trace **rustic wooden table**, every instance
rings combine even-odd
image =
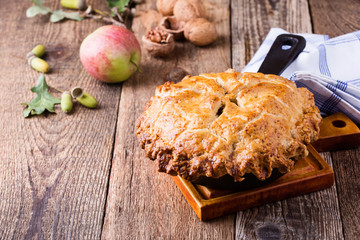
[[[156,172],[156,164],[145,158],[135,136],[135,122],[157,85],[164,83],[167,74],[177,65],[192,74],[222,71],[230,67],[240,71],[252,57],[271,27],[280,27],[291,32],[301,32],[327,34],[333,37],[360,29],[360,2],[356,0],[335,1],[317,0],[236,0],[205,0],[210,19],[216,23],[219,37],[215,44],[204,48],[196,47],[186,42],[177,44],[175,52],[171,57],[164,59],[154,59],[143,53],[141,71],[122,84],[108,85],[95,80],[83,69],[78,56],[79,47],[83,39],[103,23],[93,20],[69,21],[53,24],[48,22],[48,15],[27,19],[24,12],[31,6],[30,1],[1,1],[0,41],[1,65],[0,99],[0,239],[221,239],[298,239],[358,239],[360,230],[360,163],[360,149],[323,153],[323,157],[333,167],[335,174],[335,185],[328,189],[239,212],[207,222],[200,222],[170,177]],[[83,87],[99,99],[100,105],[97,110],[90,110],[76,106],[73,114],[65,115],[57,107],[57,114],[50,114],[24,119],[20,102],[29,101],[34,95],[29,91],[40,74],[29,68],[24,57],[29,50],[39,42],[47,46],[48,52],[46,59],[52,67],[52,72],[46,78],[53,87],[64,89],[77,85]],[[140,40],[150,22],[136,16],[131,27]],[[155,9],[155,0],[137,6],[138,12]],[[106,9],[105,1],[94,0],[90,3],[101,9]],[[52,8],[60,8],[59,1],[45,1]]]

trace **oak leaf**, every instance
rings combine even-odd
[[[22,103],[28,107],[24,110],[24,116],[25,118],[30,116],[31,115],[37,115],[41,114],[46,110],[50,112],[55,112],[54,107],[55,104],[60,104],[61,100],[51,95],[48,91],[48,86],[46,82],[44,74],[41,74],[39,78],[38,77],[38,81],[37,85],[31,88],[31,91],[37,94],[36,96],[31,102],[27,103]]]

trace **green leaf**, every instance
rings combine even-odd
[[[48,8],[44,6],[40,6],[37,5],[33,6],[27,9],[26,14],[26,16],[30,18],[35,16],[39,14],[45,15],[51,12],[51,9]]]
[[[78,12],[65,12],[64,17],[70,19],[80,21],[84,18],[80,15],[80,13]]]
[[[62,20],[63,18],[64,20],[64,16],[62,12],[63,11],[56,10],[51,14],[50,21],[53,22],[57,22]]]
[[[38,81],[37,85],[32,88],[31,87],[31,91],[37,94],[35,98],[30,102],[24,104],[28,106],[27,107],[24,111],[24,116],[25,118],[31,116],[29,115],[41,114],[46,110],[50,112],[55,112],[54,109],[54,105],[56,104],[60,104],[61,100],[52,96],[48,91],[48,86],[45,80],[45,76],[42,73],[38,79]]]
[[[44,6],[43,4],[44,0],[31,0],[31,2],[35,5],[26,10],[26,16],[29,17],[33,17],[39,14],[45,15],[46,14],[51,13],[50,21],[53,22],[58,22],[66,18],[74,20],[81,21],[83,18],[80,14],[79,12],[66,12],[59,10],[55,10],[53,11],[49,8]]]
[[[83,19],[80,15],[79,12],[65,12],[60,10],[56,10],[51,14],[50,21],[52,22],[56,22],[60,21],[65,18],[71,19],[74,20],[81,21]]]
[[[41,6],[43,5],[44,1],[45,0],[31,0],[31,1],[34,5]]]
[[[118,12],[120,13],[125,10],[123,9],[129,4],[130,0],[106,0],[108,4],[111,9],[115,7],[118,7]]]

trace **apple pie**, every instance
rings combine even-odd
[[[270,177],[275,167],[283,174],[291,170],[296,160],[305,157],[308,153],[306,145],[317,139],[321,118],[319,110],[315,105],[312,93],[304,88],[297,88],[293,82],[285,78],[275,75],[265,75],[261,73],[239,73],[230,69],[225,72],[202,74],[198,76],[187,76],[179,83],[168,82],[156,88],[156,93],[146,105],[144,111],[138,119],[137,124],[137,134],[141,147],[145,149],[147,155],[150,159],[158,161],[160,172],[165,172],[172,175],[178,175],[192,182],[202,176],[216,178],[229,174],[237,181],[242,181],[247,173],[253,174],[260,180],[264,180]]]

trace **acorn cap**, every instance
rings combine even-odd
[[[75,87],[71,89],[71,96],[74,98],[78,98],[83,96],[84,92],[82,88],[78,87]]]

